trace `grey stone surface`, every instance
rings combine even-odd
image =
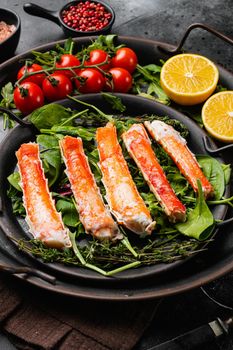
[[[176,44],[187,26],[194,22],[203,22],[210,25],[228,35],[233,36],[233,0],[188,0],[139,0],[135,1],[131,0],[105,0],[116,10],[116,20],[111,32],[122,35],[128,35],[146,37],[152,39],[164,41]],[[17,12],[22,17],[22,33],[17,53],[20,53],[33,47],[46,43],[64,38],[64,34],[59,26],[47,20],[25,14],[23,10],[23,4],[27,1],[23,0],[0,0],[0,6],[9,8]],[[232,64],[232,47],[207,33],[197,29],[191,35],[185,47],[188,50],[199,52],[230,68]],[[58,10],[67,2],[63,0],[36,0],[37,4],[52,10]]]

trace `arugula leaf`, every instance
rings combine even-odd
[[[8,197],[11,199],[12,205],[13,213],[22,217],[23,217],[27,214],[23,205],[21,188],[20,187],[20,191],[10,184],[10,186],[7,192]]]
[[[62,213],[62,217],[64,224],[70,227],[78,227],[80,223],[80,222],[76,207],[71,199],[59,199],[56,203],[56,209]]]
[[[43,133],[58,134],[68,135],[76,137],[80,137],[85,141],[90,141],[94,139],[95,139],[95,132],[90,129],[91,128],[88,129],[81,126],[62,126],[56,125],[49,129],[41,129],[42,134]]]
[[[11,82],[8,83],[2,87],[1,92],[2,99],[0,102],[0,106],[10,109],[15,107],[13,96],[13,90],[14,90],[13,86]],[[11,120],[7,113],[4,113],[0,112],[1,115],[2,113],[3,119],[3,129],[5,130],[7,127],[12,128],[15,124],[13,120]]]
[[[13,84],[10,82],[3,87],[1,91],[1,95],[3,98],[2,102],[1,100],[1,105],[7,108],[8,108],[12,107],[12,103],[14,108],[15,107],[14,103],[13,94],[13,89],[14,91]]]
[[[124,105],[119,97],[109,93],[101,93],[101,94],[107,102],[109,102],[114,110],[118,110],[120,112],[124,112],[126,110],[126,106]]]
[[[161,66],[153,64],[149,64],[144,66],[143,67],[143,68],[149,71],[155,73],[153,74],[157,73],[160,73],[161,71]]]
[[[168,104],[170,101],[169,97],[166,94],[162,89],[160,85],[160,84],[153,82],[151,83],[150,83],[147,90],[147,94],[151,95],[155,94],[158,98],[159,101],[165,104]]]
[[[117,36],[116,34],[110,34],[108,35],[99,35],[96,40],[92,41],[92,42],[89,46],[84,48],[80,51],[78,52],[77,57],[82,60],[84,56],[87,58],[88,58],[89,54],[92,50],[99,49],[101,49],[107,52],[110,57],[114,56],[116,51],[121,47],[126,46],[124,45],[120,45],[116,46],[114,43],[114,41]]]
[[[73,39],[72,38],[71,36],[70,38],[69,38],[65,41],[64,48],[64,53],[71,54],[72,54],[74,43]]]
[[[198,179],[198,194],[196,202],[196,205],[194,209],[188,212],[186,222],[182,223],[175,224],[176,229],[181,233],[187,236],[192,237],[201,241],[207,239],[211,233],[214,227],[214,219],[212,213],[208,207],[205,201],[200,181]]]
[[[172,187],[176,194],[177,195],[184,195],[187,190],[189,185],[186,179],[178,172],[176,173],[171,173],[167,175],[167,178],[170,183],[171,187]]]
[[[136,70],[134,74],[134,92],[145,97],[153,96],[151,97],[154,98],[158,97],[157,98],[158,101],[165,104],[169,104],[170,103],[170,99],[169,98],[163,90],[160,84],[160,73],[161,67],[154,65],[140,66],[138,63]]]
[[[218,160],[207,155],[198,155],[197,158],[198,162],[200,165],[205,175],[210,182],[213,186],[214,187],[215,199],[217,200],[221,199],[224,193],[225,189],[225,178],[223,169],[220,162]]]
[[[32,50],[31,53],[35,58],[35,61],[40,64],[44,66],[42,67],[45,68],[52,67],[54,64],[54,62],[58,56],[59,55],[57,51],[52,50],[45,52],[39,52]]]
[[[52,104],[46,105],[36,110],[30,114],[29,119],[35,126],[38,130],[44,129],[48,129],[55,125],[61,124],[60,123],[64,120],[65,120],[70,117],[71,113],[71,112],[61,105],[53,103]],[[72,126],[72,122],[71,120],[71,124]]]

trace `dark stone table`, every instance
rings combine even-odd
[[[193,22],[204,22],[233,37],[233,18],[232,14],[233,6],[232,0],[213,0],[209,1],[197,0],[136,0],[105,0],[116,9],[116,20],[112,30],[115,34],[138,36],[168,42],[173,44],[177,43],[186,27]],[[232,312],[219,306],[206,297],[201,288],[187,293],[167,298],[162,300],[149,328],[134,350],[145,350],[156,344],[158,344],[193,328],[211,321],[217,317],[227,318]],[[19,45],[16,54],[40,45],[64,38],[62,30],[52,22],[25,14],[22,8],[24,0],[1,0],[0,6],[12,9],[20,15],[22,23],[22,31]],[[209,40],[210,34],[196,29],[191,35],[185,47],[186,49],[206,55],[227,68],[232,70],[232,47],[216,38]],[[215,349],[228,350],[233,349],[233,335],[205,347],[201,347],[202,350],[209,349]],[[63,0],[36,0],[36,4],[55,10],[67,2]],[[0,349],[8,349],[7,340],[2,336],[0,342]],[[224,281],[220,280],[215,282],[216,286]]]

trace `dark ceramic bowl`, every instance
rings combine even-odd
[[[8,38],[0,43],[0,62],[2,62],[8,58],[13,55],[17,47],[19,40],[21,28],[21,23],[20,18],[16,13],[11,10],[2,8],[0,8],[0,21],[4,21],[5,22],[9,25],[13,25],[17,28],[16,29]]]
[[[63,30],[65,35],[70,37],[70,36],[74,37],[81,36],[94,35],[105,34],[109,33],[115,20],[115,13],[113,9],[108,5],[101,1],[91,0],[91,2],[98,3],[104,6],[107,12],[111,13],[112,16],[107,26],[106,26],[99,30],[82,32],[84,31],[75,30],[64,23],[62,16],[63,11],[68,9],[71,5],[76,5],[81,2],[85,2],[85,0],[76,0],[71,2],[70,2],[57,11],[51,11],[32,3],[26,3],[23,7],[25,12],[31,15],[40,17],[45,18],[54,22],[60,26]]]

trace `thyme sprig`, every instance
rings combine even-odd
[[[58,262],[66,265],[81,266],[89,267],[91,265],[99,269],[106,271],[106,275],[113,275],[126,266],[135,267],[138,265],[152,265],[156,263],[170,263],[182,258],[190,257],[192,255],[205,250],[205,248],[200,248],[200,243],[194,239],[187,239],[176,233],[176,234],[165,237],[161,235],[156,238],[156,240],[148,240],[147,244],[141,249],[139,244],[133,247],[137,254],[136,258],[121,241],[118,245],[115,245],[110,242],[101,242],[94,239],[88,242],[83,246],[79,245],[78,248],[86,264],[83,264],[71,248],[67,248],[63,250],[59,250],[46,247],[40,240],[28,240],[22,239],[17,241],[20,250],[26,251],[28,253],[32,254],[47,263],[51,263]]]

